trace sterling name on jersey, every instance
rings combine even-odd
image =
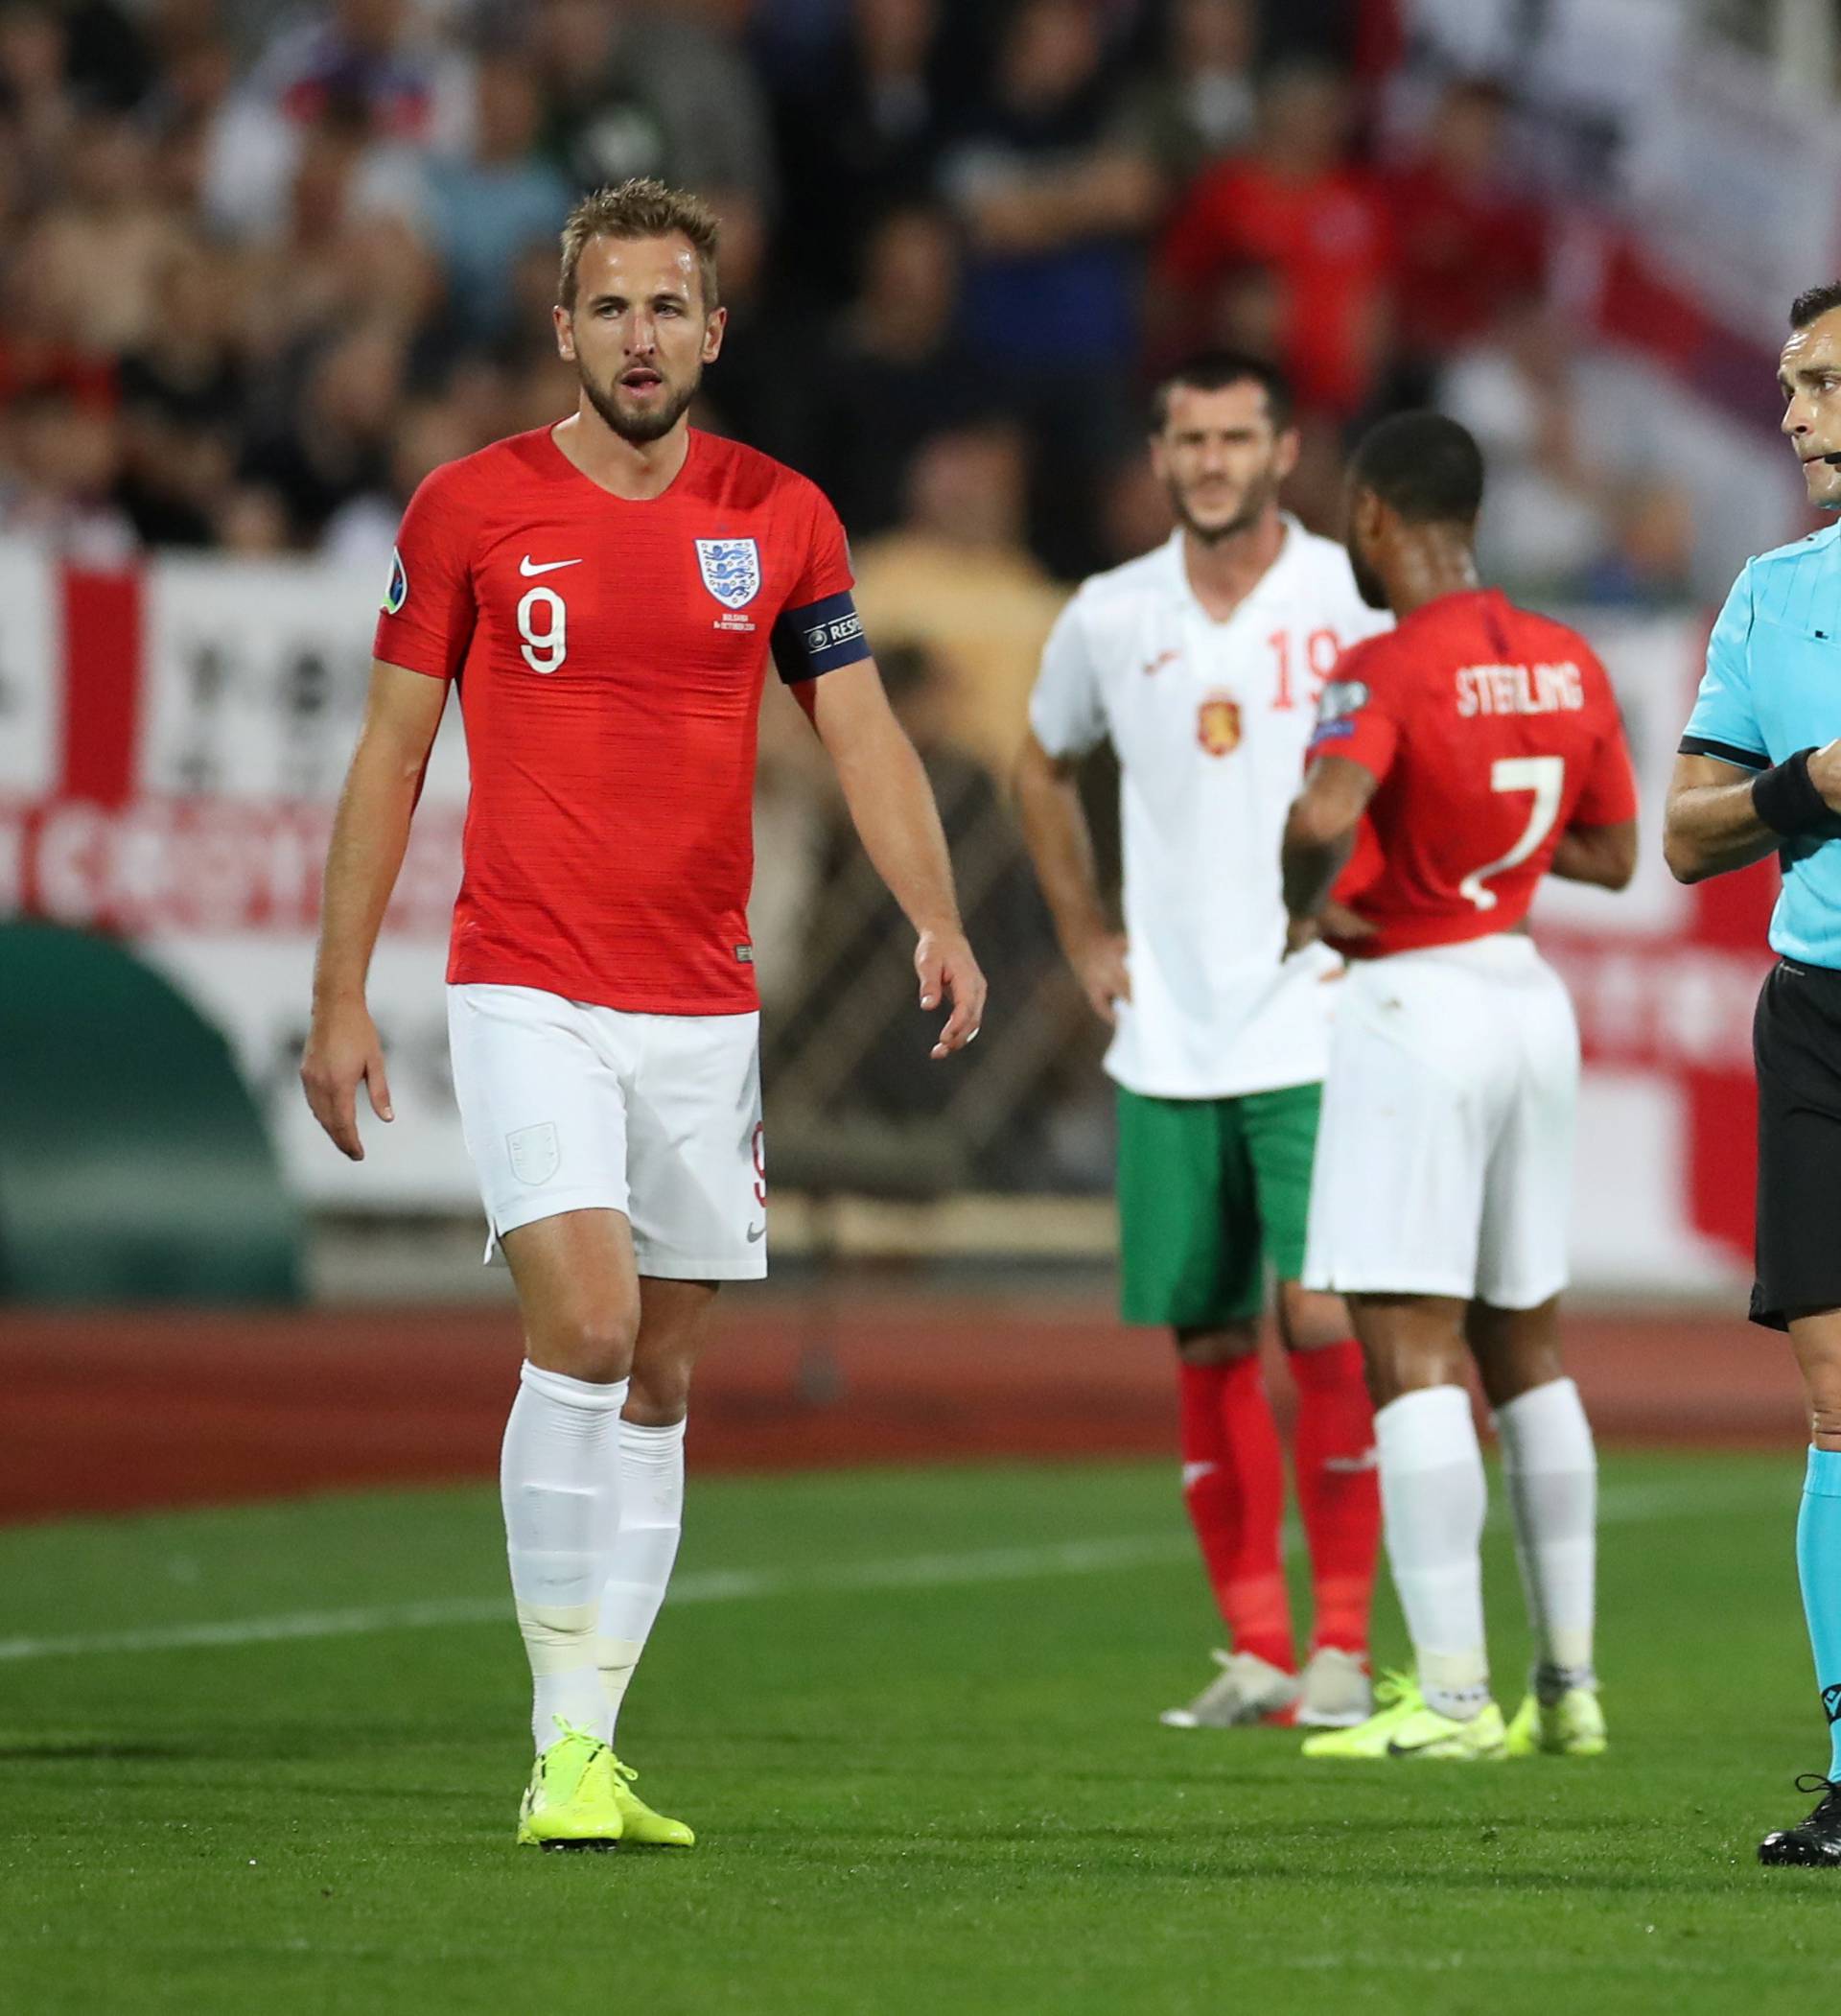
[[[814,484],[752,449],[692,430],[685,466],[659,498],[618,499],[576,469],[543,428],[436,469],[410,501],[373,649],[378,659],[435,678],[458,680],[472,783],[448,976],[451,982],[523,986],[625,1012],[691,1015],[749,1013],[757,1003],[746,913],[753,865],[751,828],[757,707],[770,650],[784,680],[803,680],[867,658],[840,522]]]
[[[1286,930],[1278,851],[1286,814],[1300,786],[1319,695],[1344,647],[1387,627],[1391,619],[1363,604],[1342,547],[1309,533],[1288,515],[1279,557],[1224,623],[1214,621],[1189,586],[1180,531],[1154,552],[1086,581],[1062,614],[1048,643],[1029,711],[1035,737],[1053,758],[1079,756],[1109,738],[1121,764],[1124,903],[1132,1001],[1122,1006],[1105,1066],[1130,1090],[1160,1097],[1222,1097],[1317,1081],[1326,1071],[1329,995],[1320,979],[1336,963],[1327,951],[1281,962]]]

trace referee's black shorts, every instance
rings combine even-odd
[[[1750,1313],[1753,1322],[1783,1330],[1790,1315],[1841,1306],[1841,972],[1783,959],[1768,976],[1759,996],[1754,1020],[1754,1048],[1759,1092],[1759,1153],[1755,1279]]]

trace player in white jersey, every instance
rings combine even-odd
[[[1290,1720],[1339,1726],[1367,1715],[1366,1629],[1379,1526],[1369,1399],[1343,1304],[1300,1287],[1310,1176],[1338,961],[1330,953],[1287,961],[1278,845],[1312,735],[1318,694],[1341,648],[1388,624],[1362,601],[1342,547],[1312,534],[1278,507],[1278,492],[1299,453],[1288,387],[1271,365],[1250,356],[1214,352],[1176,371],[1155,394],[1150,450],[1179,524],[1164,547],[1083,585],[1045,647],[1015,785],[1024,830],[1062,948],[1096,1012],[1115,1029],[1105,1066],[1118,1087],[1123,1310],[1128,1321],[1168,1326],[1178,1356],[1184,1497],[1231,1643],[1210,1686],[1163,1721],[1184,1728]],[[1316,1611],[1310,1657],[1299,1678],[1282,1558],[1283,1454],[1257,1351],[1269,1270],[1276,1276],[1278,1326],[1299,1392],[1293,1462],[1312,1559]],[[1109,738],[1121,765],[1125,932],[1114,931],[1102,902],[1077,778],[1084,757]]]

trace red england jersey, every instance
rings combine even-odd
[[[1521,925],[1567,828],[1620,824],[1638,813],[1634,776],[1610,679],[1585,640],[1558,621],[1515,607],[1494,589],[1440,597],[1342,655],[1325,691],[1311,755],[1353,760],[1378,780],[1356,856],[1338,895],[1377,929],[1374,936],[1338,945],[1351,956],[1375,956],[1501,933]]]
[[[664,495],[642,503],[617,498],[580,473],[543,428],[498,443],[431,474],[409,504],[374,647],[378,659],[437,679],[458,678],[472,784],[448,980],[519,986],[630,1012],[698,1015],[748,1012],[757,1004],[746,914],[753,872],[752,811],[758,703],[770,646],[784,679],[806,678],[869,655],[851,602],[847,543],[835,512],[812,483],[764,456],[722,438],[692,431],[687,463]]]

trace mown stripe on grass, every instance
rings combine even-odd
[[[742,1601],[783,1596],[933,1588],[1097,1574],[1187,1560],[1194,1548],[1187,1536],[1165,1533],[883,1559],[811,1571],[725,1570],[688,1572],[674,1579],[668,1601],[674,1605]],[[501,1622],[510,1613],[504,1595],[316,1610],[62,1636],[22,1636],[0,1640],[0,1663],[193,1649],[210,1649]],[[1736,1490],[1736,1480],[1722,1479],[1719,1486],[1690,1484],[1612,1487],[1600,1493],[1600,1524],[1643,1523],[1678,1514],[1713,1512],[1784,1495],[1774,1480],[1761,1480]],[[1287,1537],[1291,1550],[1301,1544],[1294,1529]]]

